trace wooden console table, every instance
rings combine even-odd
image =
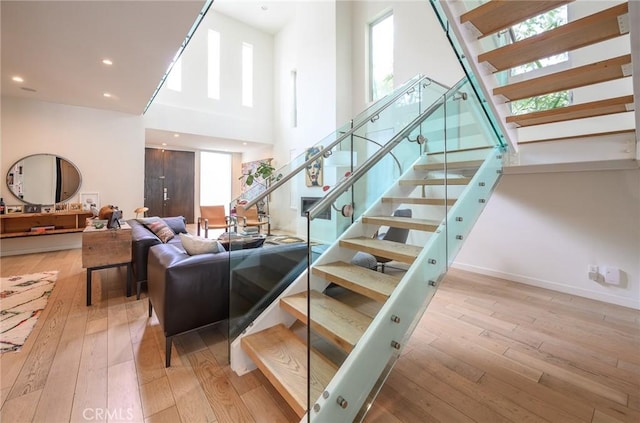
[[[87,269],[86,291],[86,305],[91,306],[91,293],[92,271],[113,267],[126,266],[127,272],[126,293],[127,297],[131,296],[132,274],[132,232],[131,228],[128,224],[124,223],[120,229],[108,229],[105,227],[97,229],[92,226],[88,226],[84,229],[82,239],[82,266]]]
[[[92,213],[88,211],[67,211],[65,212],[39,213],[20,213],[0,215],[0,238],[9,238],[46,235],[81,232],[85,229],[86,219],[92,216]],[[51,226],[53,229],[32,230],[32,228],[46,228]]]

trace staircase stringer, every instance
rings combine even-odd
[[[480,65],[477,59],[480,54],[484,52],[479,41],[471,28],[460,23],[460,16],[467,10],[464,10],[464,2],[454,2],[443,0],[430,0],[438,3],[447,17],[449,28],[445,28],[445,32],[449,38],[448,31],[453,31],[455,36],[460,42],[459,44],[465,54],[463,58],[457,57],[460,62],[466,61],[471,68],[472,75],[469,75],[463,64],[462,66],[470,81],[477,81],[477,84],[471,83],[479,86],[485,99],[487,99],[486,103],[495,117],[495,121],[506,138],[506,141],[513,153],[517,153],[519,149],[518,142],[518,136],[516,128],[508,127],[505,122],[507,116],[511,115],[509,106],[506,102],[498,105],[492,93],[499,85],[496,75],[489,70]],[[457,56],[457,51],[453,49]]]

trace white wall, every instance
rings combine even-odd
[[[456,259],[455,265],[465,269],[555,290],[635,308],[640,308],[640,170],[622,170],[618,171],[593,171],[558,173],[504,175],[484,211]],[[618,267],[623,271],[623,285],[619,287],[597,283],[588,279],[587,270],[589,264]]]
[[[364,1],[352,2],[352,35],[353,39],[352,54],[353,85],[352,89],[353,105],[352,116],[364,109],[369,102],[367,98],[368,77],[367,73],[368,65],[367,52],[368,38],[368,24],[389,10],[393,10],[394,18],[394,86],[399,86],[418,74],[423,74],[450,87],[464,76],[441,27],[428,1],[407,0],[409,1]]]
[[[334,2],[316,1],[292,3],[291,7],[295,8],[294,18],[275,36],[274,47],[274,78],[275,142],[273,151],[274,165],[277,169],[290,161],[292,151],[302,154],[305,148],[315,144],[335,130],[336,124],[336,8]],[[291,208],[290,190],[288,186],[280,192],[274,193],[270,205],[274,226],[290,231],[295,231],[299,216],[297,208]],[[292,89],[291,70],[297,71],[297,127],[292,127]],[[313,188],[320,196],[322,192],[320,188]],[[297,185],[305,188],[303,182]],[[299,196],[306,195],[298,191]]]
[[[156,97],[145,115],[145,127],[150,128],[224,138],[258,142],[273,143],[273,36],[267,34],[217,12],[214,1],[213,6],[198,28],[182,55],[182,91],[178,92],[163,87]],[[207,81],[207,40],[208,28],[220,32],[220,100],[208,98]],[[253,107],[242,106],[242,42],[252,43],[254,58],[254,98]]]
[[[119,206],[126,218],[135,217],[133,210],[143,204],[144,178],[144,129],[142,117],[109,111],[13,98],[2,97],[1,111],[2,115],[1,167],[0,174],[5,176],[12,163],[25,156],[37,153],[49,153],[59,155],[73,162],[81,172],[82,182],[79,192],[99,192],[101,205],[112,204]],[[1,255],[26,253],[80,247],[81,234],[71,234],[2,240]],[[0,188],[6,204],[20,204],[9,192],[3,180]],[[79,194],[70,200],[79,202]]]

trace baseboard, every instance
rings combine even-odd
[[[458,262],[454,262],[453,266],[454,268],[471,272],[504,279],[533,286],[582,297],[635,309],[640,311],[640,300],[636,299],[624,298],[619,296],[602,293],[565,285],[560,284],[553,282],[495,270]]]

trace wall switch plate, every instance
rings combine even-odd
[[[611,285],[620,285],[621,275],[621,271],[619,268],[611,267],[603,267],[602,272],[604,278],[604,282]]]

